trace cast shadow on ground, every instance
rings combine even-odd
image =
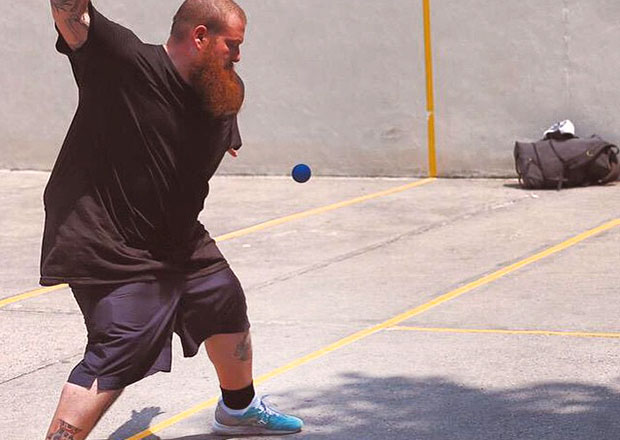
[[[515,189],[525,191],[558,191],[558,187],[548,188],[542,188],[530,189],[524,188],[517,182],[515,183],[505,183],[502,185],[506,188]],[[612,187],[618,185],[618,181],[614,182],[611,182],[604,185],[593,185],[595,186]],[[578,190],[587,186],[582,187],[578,186],[576,187],[565,187],[561,189],[562,191],[571,190]]]
[[[505,183],[504,182],[503,187],[522,191],[523,192],[528,192],[541,191],[546,192],[553,191],[557,192],[558,191],[558,187],[548,188],[525,188],[521,186],[518,182],[514,183]],[[567,187],[562,189],[562,190],[566,190],[575,189],[571,187]]]
[[[537,383],[530,386],[504,390],[475,388],[456,383],[444,377],[430,377],[415,379],[404,377],[373,377],[358,373],[350,373],[340,377],[338,386],[309,389],[302,388],[273,396],[273,400],[283,409],[304,417],[306,425],[305,431],[285,438],[344,440],[384,439],[421,440],[567,440],[617,440],[620,436],[620,394],[607,387],[581,383],[559,382]],[[162,432],[161,437],[151,436],[147,440],[211,440],[228,438],[207,433],[173,438]]]
[[[152,420],[157,416],[163,413],[159,407],[146,407],[139,411],[132,410],[132,413],[130,419],[124,423],[111,434],[110,435],[107,440],[114,440],[125,439],[139,432],[141,432],[150,427]],[[156,437],[150,437],[154,440]]]
[[[523,189],[519,183],[518,182],[514,183],[510,182],[512,183],[505,183],[502,185],[506,188],[517,189]]]

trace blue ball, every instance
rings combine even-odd
[[[291,174],[294,180],[299,183],[303,183],[309,180],[311,176],[311,170],[309,166],[305,164],[297,164],[293,169]]]

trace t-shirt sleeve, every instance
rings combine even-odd
[[[106,62],[119,62],[128,61],[135,57],[135,54],[138,48],[142,43],[138,37],[130,30],[108,19],[104,16],[89,2],[88,8],[90,21],[87,39],[83,45],[74,51],[69,46],[57,28],[58,36],[56,44],[56,50],[61,53],[67,55],[73,63],[82,64],[88,63],[90,59],[106,60]]]
[[[231,129],[230,136],[231,143],[229,148],[232,148],[236,150],[240,149],[242,145],[242,141],[238,125],[237,114],[232,119]],[[238,82],[239,81],[242,88],[242,92],[245,98],[245,85],[242,79],[237,75]]]
[[[238,126],[237,116],[236,115],[233,119],[231,126],[231,143],[230,148],[232,148],[236,150],[240,149],[242,145],[242,141]]]

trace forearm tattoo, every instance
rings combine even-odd
[[[81,17],[77,15],[69,15],[64,20],[68,28],[76,38],[79,38],[85,30],[88,31],[88,25],[82,21]]]
[[[234,357],[242,361],[247,361],[251,359],[252,351],[250,332],[246,332],[241,342],[238,343],[235,350]]]
[[[51,0],[52,8],[55,10],[59,17],[56,19],[62,19],[68,30],[77,40],[81,39],[88,30],[88,22],[84,20],[89,17],[81,12],[85,10],[85,0]]]
[[[47,436],[46,440],[74,440],[75,438],[74,436],[81,432],[82,430],[62,420],[59,420],[60,425],[57,431],[51,433]]]
[[[54,9],[58,12],[75,12],[78,8],[82,2],[82,0],[51,0],[51,4]]]

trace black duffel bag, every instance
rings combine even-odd
[[[514,153],[516,169],[521,187],[529,189],[557,188],[603,184],[615,181],[620,174],[620,166],[618,162],[618,147],[609,143],[594,134],[588,138],[573,137],[568,139],[545,139],[532,143],[516,142]]]

